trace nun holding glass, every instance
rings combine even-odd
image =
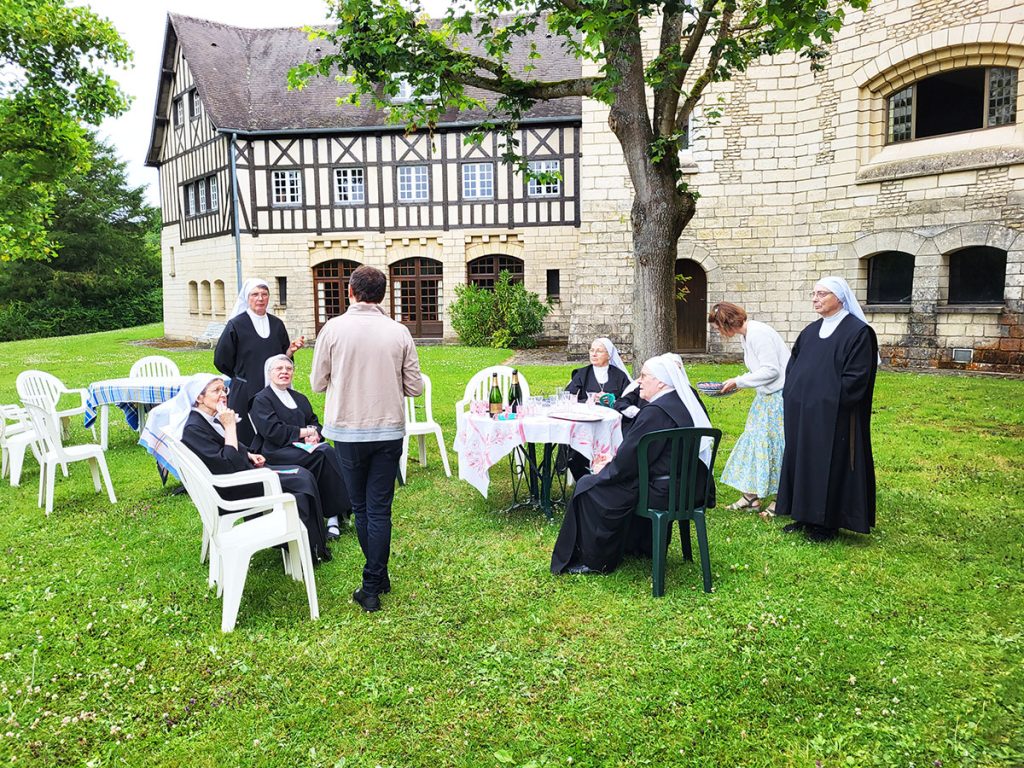
[[[651,553],[651,521],[633,514],[639,495],[638,445],[642,437],[654,431],[684,427],[711,427],[710,422],[702,404],[690,385],[684,369],[676,361],[676,356],[664,355],[647,360],[639,377],[640,406],[633,425],[613,458],[599,457],[592,462],[593,474],[584,476],[578,481],[556,541],[551,562],[551,573],[609,573],[618,566],[624,554],[637,554],[649,557]],[[654,443],[647,452],[650,465],[650,504],[667,505],[670,456],[667,443]],[[711,450],[710,445],[702,447],[700,458],[703,465],[696,474],[698,504],[706,502],[703,496]],[[714,504],[712,484],[712,499],[706,500],[709,506]]]
[[[322,508],[327,516],[327,536],[330,541],[341,535],[339,517],[348,520],[351,508],[337,453],[324,441],[319,420],[306,396],[291,388],[294,374],[294,363],[287,355],[281,354],[268,359],[265,364],[265,377],[266,387],[255,395],[249,405],[249,413],[258,435],[255,443],[270,462],[301,466],[310,471],[316,479]]]
[[[231,378],[232,384],[228,404],[239,416],[238,433],[243,442],[251,443],[255,435],[247,418],[249,401],[264,387],[264,363],[271,356],[282,353],[291,358],[296,350],[304,346],[304,336],[290,342],[286,328],[281,320],[267,312],[270,295],[268,282],[253,277],[245,281],[214,351],[214,366],[222,373]]]
[[[592,343],[589,350],[590,364],[574,370],[566,390],[571,394],[576,396],[577,402],[587,402],[593,394],[595,401],[599,404],[612,407],[625,391],[633,383],[617,349],[612,341],[605,337],[598,337]],[[577,451],[568,449],[566,464],[576,482],[588,472],[589,460]]]
[[[782,528],[784,532],[803,531],[808,540],[820,542],[834,539],[840,528],[868,534],[875,523],[876,490],[870,431],[873,391],[879,358],[877,340],[846,280],[838,276],[819,279],[811,295],[813,309],[822,317],[801,331],[792,349],[783,391],[784,405],[785,447],[776,506],[778,514],[791,515],[794,522]]]
[[[173,399],[164,405],[170,410],[169,427],[172,435],[176,437],[199,458],[212,474],[220,475],[264,467],[277,471],[283,491],[294,495],[299,517],[305,527],[314,561],[327,561],[332,558],[326,543],[326,533],[316,482],[312,474],[302,467],[268,464],[264,455],[252,451],[238,436],[237,427],[239,416],[227,406],[228,390],[222,377],[206,373],[192,376]],[[249,485],[217,489],[224,499],[235,500],[264,496],[262,482]]]

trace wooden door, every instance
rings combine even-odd
[[[334,260],[317,265],[313,269],[315,304],[315,326],[317,334],[328,320],[343,313],[349,307],[348,288],[349,277],[360,264],[347,260]]]
[[[685,300],[676,299],[676,341],[677,351],[681,353],[702,353],[706,352],[707,334],[707,278],[703,268],[695,261],[688,259],[678,259],[676,263],[675,274],[688,278],[684,284],[688,290]]]
[[[443,323],[441,315],[443,268],[441,262],[426,258],[411,258],[397,262],[391,266],[391,301],[392,317],[406,326],[414,338],[440,338],[443,333]]]

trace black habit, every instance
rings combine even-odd
[[[870,434],[872,399],[878,356],[877,340],[871,326],[849,314],[838,325],[830,337],[819,339],[820,320],[803,329],[792,349],[783,395],[784,401],[785,449],[776,506],[779,514],[793,515],[793,520],[834,530],[840,528],[868,534],[875,524],[876,490]]]
[[[616,403],[630,383],[629,377],[616,366],[608,365],[608,381],[603,385],[598,382],[593,370],[594,366],[591,364],[574,370],[566,390],[577,397],[577,402],[586,402],[589,393],[594,392],[610,393],[616,397]],[[589,460],[582,454],[572,449],[564,449],[566,453],[565,463],[576,482],[589,472]]]
[[[301,466],[310,471],[316,479],[322,509],[326,517],[338,515],[345,519],[350,515],[351,506],[343,478],[340,461],[334,449],[324,442],[320,423],[307,398],[295,390],[288,390],[296,405],[294,409],[285,405],[268,385],[250,401],[249,412],[258,434],[254,444],[270,463]],[[303,442],[298,435],[305,426],[315,426],[322,440],[312,452],[293,446],[294,442]]]
[[[240,441],[237,449],[226,444],[224,439],[200,413],[194,410],[189,414],[182,435],[182,442],[195,453],[213,474],[228,474],[255,468],[248,458],[249,447]],[[271,466],[268,462],[268,469],[287,470],[296,469],[294,473],[278,474],[283,492],[294,494],[299,516],[306,529],[314,561],[331,559],[326,543],[326,529],[321,510],[316,483],[312,475],[303,468],[278,465]],[[236,487],[216,489],[226,500],[237,500],[264,495],[262,483]]]
[[[651,402],[642,401],[639,414],[613,459],[599,473],[585,476],[578,482],[567,510],[552,554],[551,573],[558,574],[575,565],[585,565],[596,571],[610,572],[617,567],[625,553],[651,556],[651,521],[633,514],[639,495],[637,450],[640,439],[652,431],[694,426],[690,414],[673,390]],[[650,477],[667,476],[670,470],[670,453],[665,442],[649,447]],[[668,505],[668,480],[652,480],[649,493],[651,506]],[[697,474],[698,492],[697,504],[704,501],[702,491],[707,481],[707,470],[702,464]],[[714,486],[712,480],[712,498],[707,504],[714,505]]]
[[[251,444],[255,436],[248,418],[248,405],[251,399],[265,387],[265,364],[267,359],[273,356],[287,353],[290,343],[286,328],[281,320],[268,313],[270,332],[266,339],[259,336],[248,313],[243,312],[227,321],[214,351],[214,364],[218,371],[231,378],[228,406],[238,414],[237,432],[240,442]]]

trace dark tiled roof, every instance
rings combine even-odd
[[[302,91],[288,91],[286,74],[293,65],[305,60],[315,60],[330,44],[324,40],[310,41],[300,28],[245,29],[171,13],[169,21],[180,43],[209,116],[217,128],[245,131],[279,131],[378,127],[386,124],[385,114],[371,106],[338,105],[336,99],[352,92],[351,87],[332,78],[315,78]],[[580,76],[580,62],[569,52],[563,49],[559,38],[548,34],[540,24],[534,39],[542,58],[536,61],[536,73],[546,81]],[[566,98],[538,104],[526,115],[531,118],[572,118],[581,116],[581,98]],[[452,111],[443,116],[442,123],[478,123],[485,116],[482,111],[457,113]],[[528,42],[519,45],[512,58],[519,69],[527,62]],[[493,104],[497,97],[487,92],[468,89],[472,95]],[[465,41],[473,48],[479,48],[471,41]]]

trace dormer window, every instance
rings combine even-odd
[[[405,103],[413,100],[416,96],[414,84],[410,83],[405,73],[398,73],[394,76],[398,79],[398,91],[391,100],[396,103]],[[439,94],[436,89],[430,92],[422,95],[422,101],[429,103],[439,100]]]
[[[201,113],[201,103],[199,98],[197,89],[193,88],[188,92],[189,110],[189,115],[191,119],[198,119]]]
[[[1005,67],[970,67],[943,72],[924,78],[888,97],[888,143],[894,143],[1016,123],[1018,69]]]
[[[185,121],[184,114],[184,101],[182,97],[179,97],[173,100],[173,115],[174,127],[178,128],[182,127]]]

